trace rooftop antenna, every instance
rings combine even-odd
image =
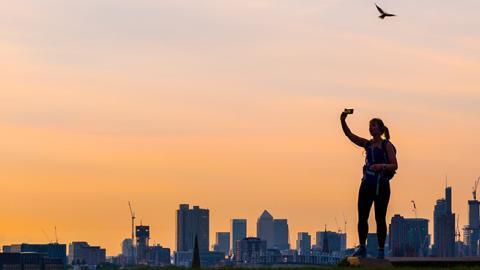
[[[460,241],[460,237],[459,222],[459,216],[460,216],[458,213],[457,218],[456,231],[455,235],[456,237],[456,241]]]
[[[57,229],[55,225],[54,229],[55,235],[55,240],[56,240],[55,244],[58,244],[58,240]]]
[[[344,232],[346,235],[346,229],[347,223],[344,213],[342,213],[344,221]]]

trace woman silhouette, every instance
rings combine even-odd
[[[365,149],[366,153],[366,157],[365,164],[363,168],[363,176],[359,191],[358,200],[358,233],[360,246],[353,255],[359,257],[366,257],[366,247],[365,245],[368,232],[368,218],[372,204],[374,203],[375,217],[377,226],[378,250],[377,258],[383,259],[385,255],[384,248],[387,230],[386,221],[386,216],[387,208],[390,196],[390,188],[389,181],[393,176],[398,167],[396,156],[396,150],[393,144],[389,141],[390,137],[389,131],[381,119],[375,118],[369,121],[369,129],[372,139],[368,140],[352,133],[349,128],[346,122],[347,115],[353,113],[353,110],[345,110],[340,116],[342,128],[346,136],[355,144]],[[385,139],[381,138],[384,134]]]

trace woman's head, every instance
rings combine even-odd
[[[373,137],[380,136],[384,135],[386,140],[390,139],[390,136],[388,128],[386,127],[381,119],[377,118],[373,118],[372,120],[371,118],[369,125],[369,129],[370,133]]]

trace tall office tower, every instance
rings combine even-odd
[[[190,210],[188,204],[181,204],[177,211],[176,220],[176,251],[193,251],[194,247],[194,241],[196,234],[198,238],[199,252],[205,252],[209,251],[209,210],[199,208],[199,206],[194,206]]]
[[[216,242],[214,246],[214,251],[221,252],[222,252],[227,256],[229,255],[230,245],[230,233],[228,232],[217,232],[216,235]]]
[[[135,235],[137,240],[136,249],[137,261],[136,259],[137,264],[147,264],[148,262],[148,251],[150,235],[149,226],[145,226],[141,225],[140,226],[136,226],[136,230]]]
[[[421,257],[428,256],[429,241],[428,226],[429,219],[417,218],[405,218],[400,215],[394,215],[389,226],[389,247],[391,256],[400,257]]]
[[[232,219],[231,222],[231,246],[232,254],[235,255],[236,247],[236,242],[241,240],[247,237],[247,220],[245,219]]]
[[[305,256],[309,256],[311,252],[311,236],[306,232],[299,232],[298,235],[296,242],[296,249],[299,255]]]
[[[451,213],[452,205],[452,192],[451,187],[446,187],[445,192],[445,199],[438,199],[434,208],[434,244],[432,250],[433,254],[439,257],[451,257],[455,256],[455,214]]]
[[[288,223],[287,219],[274,219],[274,248],[282,251],[283,250],[288,250],[290,249],[289,240],[289,230]]]
[[[274,223],[272,215],[266,210],[264,210],[264,211],[257,221],[257,237],[261,239],[261,240],[265,240],[267,245],[267,249],[273,248],[274,246]]]

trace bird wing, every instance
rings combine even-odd
[[[385,13],[376,3],[375,5],[377,9],[381,14],[385,14]]]

